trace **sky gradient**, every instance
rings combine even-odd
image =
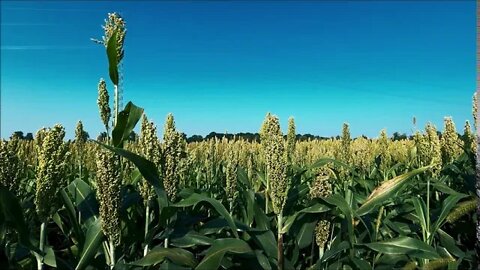
[[[278,2],[270,1],[252,3],[247,1],[163,2],[158,1],[132,2],[94,1],[74,2],[7,2],[1,1],[1,137],[6,138],[16,130],[35,133],[39,128],[61,123],[67,128],[67,138],[72,138],[77,120],[81,120],[93,139],[103,130],[96,103],[98,82],[101,77],[108,79],[108,66],[104,47],[93,43],[89,38],[101,38],[103,31],[101,27],[108,12],[118,11],[128,24],[123,65],[124,83],[123,105],[130,101],[146,110],[147,116],[156,123],[161,135],[166,114],[173,112],[178,129],[190,136],[194,134],[206,135],[210,132],[258,132],[267,111],[278,115],[285,132],[289,115],[295,118],[298,132],[324,136],[335,136],[341,132],[342,123],[349,122],[352,136],[367,135],[375,138],[383,127],[390,135],[395,131],[411,134],[412,116],[416,117],[418,126],[423,127],[429,120],[442,130],[444,116],[452,116],[460,133],[466,120],[472,121],[471,97],[475,90],[475,1],[439,2],[391,1],[386,2],[366,1],[345,2],[333,1]],[[114,88],[107,79],[109,91]]]

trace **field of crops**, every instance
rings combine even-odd
[[[114,12],[106,20],[104,38],[98,42],[106,49],[113,95],[112,108],[107,83],[103,78],[98,84],[99,120],[105,125],[106,137],[88,141],[82,123],[78,123],[74,140],[66,141],[64,128],[60,125],[39,130],[32,141],[13,137],[0,143],[0,269],[13,269],[276,269],[472,269],[476,267],[476,233],[475,156],[477,144],[475,130],[467,121],[464,130],[458,133],[451,118],[445,117],[443,128],[431,124],[419,129],[408,139],[392,140],[383,129],[377,138],[351,138],[348,124],[344,124],[338,139],[296,141],[294,118],[289,119],[288,132],[284,136],[276,115],[267,114],[263,123],[259,123],[260,141],[227,138],[188,143],[176,127],[173,115],[167,115],[161,138],[156,125],[148,120],[148,108],[143,109],[129,102],[122,111],[118,102],[120,79],[118,68],[124,55],[125,22]],[[133,141],[127,140],[136,125],[140,125],[140,135]],[[477,115],[474,97],[473,116]]]

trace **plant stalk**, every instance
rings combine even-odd
[[[115,249],[114,244],[112,240],[110,240],[109,243],[110,260],[110,269],[114,269],[115,263]]]
[[[284,268],[284,263],[283,244],[283,235],[281,231],[282,231],[283,221],[283,215],[284,214],[280,213],[277,218],[278,224],[277,226],[278,234],[277,238],[278,242],[277,250],[278,250],[277,256],[278,258],[278,270],[283,270]]]
[[[146,256],[148,252],[149,246],[147,238],[148,233],[148,229],[150,221],[149,208],[149,204],[147,201],[146,210],[145,215],[146,213],[145,222],[145,236],[144,240],[146,244],[145,245],[144,252],[144,256]]]
[[[40,236],[39,249],[43,254],[44,250],[45,242],[46,226],[46,222],[42,222],[41,224],[40,231]],[[42,270],[43,268],[43,256],[39,254],[36,254],[37,264],[37,266],[38,270]]]

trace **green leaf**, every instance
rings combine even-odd
[[[144,109],[136,106],[131,102],[129,101],[124,110],[119,113],[117,122],[112,132],[112,142],[114,147],[123,148],[124,141],[128,138],[138,122],[143,115]]]
[[[68,195],[66,191],[67,189],[66,187],[59,191],[63,199],[64,204],[66,208],[66,211],[71,223],[72,224],[76,239],[79,241],[79,245],[83,247],[84,241],[84,236],[83,232],[80,227],[80,225],[78,222],[76,212],[70,197]]]
[[[101,223],[100,218],[91,223],[87,231],[85,239],[85,243],[83,247],[81,252],[80,259],[77,265],[76,270],[83,269],[87,266],[97,253],[99,248],[100,248],[103,240],[104,240],[104,236],[101,227]]]
[[[328,211],[331,208],[323,204],[317,203],[316,204],[301,210],[290,216],[286,218],[281,231],[283,233],[287,233],[294,222],[298,217],[299,215],[304,214],[316,214]]]
[[[396,177],[390,180],[384,182],[378,187],[374,190],[360,208],[356,210],[357,215],[362,216],[368,213],[374,209],[379,206],[385,201],[389,199],[411,178],[421,173],[426,171],[434,166],[433,164],[409,172]]]
[[[264,270],[270,270],[272,269],[270,264],[266,256],[259,250],[255,250],[255,254],[260,265]]]
[[[224,238],[226,239],[219,239],[215,240],[213,244],[207,251],[205,256],[195,269],[198,270],[209,270],[218,269],[226,253],[244,254],[252,251],[249,245],[245,241],[238,239]]]
[[[331,258],[332,258],[342,251],[346,250],[350,247],[350,243],[347,241],[343,241],[339,243],[335,242],[333,243],[331,248],[326,251],[321,259],[322,262],[324,262]]]
[[[365,260],[360,258],[354,258],[356,257],[352,258],[353,263],[359,268],[357,269],[365,270],[372,269],[371,265]]]
[[[43,262],[47,265],[56,268],[57,266],[57,264],[55,254],[52,248],[53,247],[47,246],[46,249],[46,253],[43,259]]]
[[[167,258],[177,265],[184,266],[195,267],[197,263],[193,254],[186,250],[178,248],[166,248],[158,246],[150,251],[145,257],[132,263],[132,265],[141,266],[152,266],[162,262]]]
[[[441,229],[437,230],[439,237],[441,245],[444,247],[451,253],[459,258],[461,258],[465,256],[465,252],[464,252],[457,246],[455,241],[454,238]]]
[[[20,243],[31,250],[36,252],[41,253],[31,242],[28,228],[26,224],[24,219],[23,210],[18,200],[14,194],[10,192],[7,188],[0,186],[0,215],[2,216],[1,220],[6,223],[7,226],[13,228],[17,231]]]
[[[201,202],[206,202],[210,204],[221,216],[225,218],[231,229],[236,238],[240,238],[237,231],[238,229],[232,217],[225,208],[220,202],[212,198],[197,193],[193,193],[193,194],[179,202],[174,205],[176,207],[181,207],[194,206]]]
[[[354,239],[353,222],[354,222],[353,217],[353,212],[352,210],[345,199],[345,198],[338,194],[333,194],[328,197],[322,199],[330,204],[337,206],[340,210],[345,216],[350,242],[352,244],[354,243]]]
[[[388,254],[405,254],[414,257],[422,259],[436,259],[440,257],[434,248],[421,241],[420,240],[404,236],[396,238],[390,239],[385,241],[372,243],[362,244],[378,252]]]
[[[109,75],[111,80],[114,85],[118,85],[119,81],[118,66],[118,61],[117,48],[118,44],[117,37],[117,30],[115,30],[112,35],[109,39],[108,41],[106,50],[109,64]]]
[[[435,236],[433,235],[444,223],[446,218],[452,209],[457,205],[458,201],[468,196],[464,194],[454,194],[456,195],[451,195],[446,198],[442,203],[442,207],[439,215],[433,226],[433,228],[431,236],[431,237]]]
[[[423,231],[428,231],[427,224],[427,219],[428,219],[427,215],[426,206],[422,198],[412,198],[412,202],[415,208],[415,210],[416,214],[421,226],[423,229]]]
[[[142,175],[153,187],[156,193],[160,209],[169,205],[169,201],[163,186],[163,182],[160,178],[156,167],[154,163],[136,154],[124,149],[114,147],[95,141],[97,143],[121,156],[134,163],[139,170]]]
[[[308,246],[312,243],[313,239],[313,235],[315,230],[316,225],[318,221],[316,220],[310,220],[310,221],[303,223],[299,231],[296,236],[296,241],[299,248],[302,249]]]
[[[80,213],[81,218],[78,222],[87,224],[91,221],[90,219],[98,219],[98,202],[96,201],[95,194],[87,183],[80,179],[76,179],[67,186],[67,191],[68,190],[70,194],[74,204],[77,208]]]
[[[250,231],[248,232],[250,236],[254,239],[255,243],[259,245],[268,257],[277,259],[278,254],[277,253],[277,238],[276,240],[274,233],[270,230],[266,230],[268,231]]]
[[[213,242],[215,240],[208,237],[198,233],[194,231],[189,231],[189,232],[181,237],[171,239],[171,245],[182,248],[187,248],[199,245],[211,245]]]

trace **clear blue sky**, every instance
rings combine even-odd
[[[124,74],[124,104],[130,100],[145,109],[148,116],[155,121],[161,132],[166,114],[172,111],[179,129],[189,135],[196,134],[205,135],[211,132],[257,132],[266,113],[271,112],[279,116],[285,131],[289,115],[295,117],[298,132],[326,136],[339,135],[343,121],[350,123],[352,135],[376,136],[385,127],[390,135],[395,131],[411,133],[412,117],[416,116],[419,127],[430,121],[441,130],[444,116],[452,116],[459,130],[463,129],[464,121],[471,118],[471,97],[475,90],[475,1],[444,2],[386,1],[313,1],[297,2],[281,1],[171,2],[152,1],[138,2],[89,1],[77,2],[7,2],[1,1],[1,128],[4,139],[17,130],[34,133],[41,127],[62,123],[67,129],[67,137],[72,138],[76,121],[81,120],[93,139],[103,130],[96,102],[99,77],[108,78],[107,62],[104,48],[90,41],[91,37],[100,38],[103,33],[101,27],[108,12],[118,11],[126,20],[128,30],[125,43]]]

